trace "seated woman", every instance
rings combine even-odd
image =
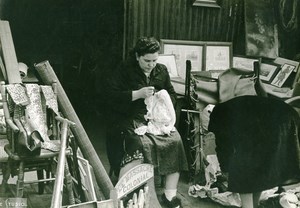
[[[108,102],[110,111],[109,114],[109,123],[107,133],[107,150],[110,163],[113,170],[118,173],[121,165],[120,176],[134,166],[144,162],[153,164],[159,175],[166,175],[166,181],[164,193],[162,198],[168,207],[181,207],[180,199],[176,198],[178,179],[179,181],[180,171],[188,170],[186,157],[180,135],[176,129],[165,134],[137,133],[137,128],[147,124],[147,108],[145,103],[145,99],[149,98],[156,92],[164,90],[168,93],[174,106],[176,101],[176,95],[169,76],[166,66],[156,63],[160,46],[159,42],[154,38],[143,37],[138,40],[128,59],[122,63],[120,67],[111,72],[111,76],[107,80],[106,98]]]

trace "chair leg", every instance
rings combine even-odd
[[[19,198],[23,197],[24,181],[24,161],[20,161],[19,168],[19,170],[17,182],[17,194],[16,194],[17,196],[15,197],[21,197]]]
[[[71,205],[75,204],[75,199],[73,191],[73,183],[71,174],[69,170],[69,166],[67,162],[65,164],[64,170],[65,168],[64,172],[66,173],[64,173],[65,177],[65,181],[68,194],[69,204]]]
[[[43,194],[44,192],[45,183],[43,182],[39,182],[38,185],[38,192],[39,194]],[[43,180],[44,178],[44,174],[43,169],[38,169],[37,172],[37,176],[38,180]]]
[[[9,161],[5,164],[3,162],[2,167],[2,172],[3,176],[1,190],[0,189],[1,193],[5,193],[6,191],[7,186],[8,182],[11,172],[11,167]]]

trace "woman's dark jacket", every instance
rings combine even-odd
[[[150,78],[148,81],[146,76],[142,70],[139,66],[137,60],[130,59],[122,64],[116,71],[112,73],[112,76],[107,86],[107,94],[106,98],[108,102],[108,106],[111,113],[109,117],[110,121],[114,124],[116,124],[126,128],[132,120],[137,119],[144,119],[140,117],[147,113],[146,106],[143,99],[139,99],[135,101],[132,101],[132,90],[138,90],[144,87],[150,86],[154,86],[156,91],[162,90],[163,89],[167,90],[172,100],[174,105],[176,101],[176,94],[172,85],[170,81],[170,77],[168,72],[166,66],[161,64],[157,64],[150,74]]]
[[[107,122],[108,120],[107,129],[107,152],[111,167],[117,173],[124,155],[124,142],[126,139],[135,128],[133,121],[146,122],[143,116],[147,114],[146,106],[143,99],[139,99],[135,101],[132,101],[132,91],[141,89],[141,88],[149,86],[154,86],[156,91],[163,89],[167,90],[172,100],[173,104],[175,104],[176,98],[176,94],[172,85],[171,84],[169,74],[165,65],[157,64],[150,74],[150,79],[148,79],[139,66],[136,60],[131,59],[123,63],[122,63],[120,67],[113,71],[106,85],[106,94],[105,98],[107,102]]]
[[[216,138],[216,150],[222,171],[229,173],[229,190],[234,192],[245,193],[249,193],[256,192],[272,188],[284,183],[286,180],[300,177],[300,149],[298,133],[299,121],[299,117],[296,111],[290,106],[282,101],[269,98],[254,96],[244,96],[235,98],[223,103],[216,105],[210,117],[209,130],[215,134]]]

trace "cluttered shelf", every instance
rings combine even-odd
[[[278,98],[283,99],[287,99],[300,94],[298,91],[299,71],[299,62],[294,61],[282,58],[279,57],[272,61],[264,62],[260,59],[253,59],[237,57],[233,57],[233,65],[231,70],[236,69],[241,69],[238,71],[234,70],[233,74],[234,73],[241,76],[242,79],[245,76],[250,76],[253,74],[249,71],[254,71],[254,62],[257,62],[259,65],[258,71],[256,76],[259,77],[259,81],[263,89],[269,96]],[[220,84],[219,76],[229,70],[209,70],[207,71],[190,71],[191,81],[194,82],[196,81],[196,87],[204,93],[196,95],[203,97],[205,103],[218,102],[220,100],[211,99],[213,94],[219,93],[219,82]],[[171,81],[177,94],[183,96],[185,95],[187,85],[191,86],[195,83],[186,83],[184,78],[179,79],[176,77],[171,77]],[[251,61],[251,64],[243,64],[244,59],[247,62]],[[215,89],[212,89],[212,85]]]

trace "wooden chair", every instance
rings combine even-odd
[[[55,179],[52,175],[53,165],[60,152],[60,141],[61,135],[59,123],[56,119],[61,117],[55,114],[59,112],[54,113],[48,109],[38,109],[37,105],[35,105],[33,110],[37,112],[42,113],[46,116],[44,121],[38,120],[40,121],[34,125],[38,125],[46,129],[47,144],[45,137],[41,138],[42,133],[39,133],[34,136],[32,136],[34,131],[33,129],[37,127],[31,126],[32,130],[31,135],[35,141],[37,139],[43,139],[42,143],[49,145],[42,145],[41,149],[37,151],[34,155],[24,154],[20,149],[18,142],[22,133],[28,133],[28,125],[26,130],[25,124],[29,124],[31,122],[24,122],[24,118],[26,115],[30,119],[35,119],[30,117],[30,112],[26,111],[28,106],[20,104],[18,105],[11,103],[11,95],[6,91],[11,85],[7,85],[3,82],[1,82],[1,91],[3,102],[3,106],[7,127],[7,138],[9,142],[4,148],[8,156],[8,161],[6,166],[3,170],[3,178],[2,185],[5,187],[10,176],[17,176],[16,193],[16,197],[23,197],[24,183],[38,183],[39,194],[42,194],[44,190],[44,184]],[[37,180],[25,182],[24,179],[25,172],[29,171],[37,171]],[[36,100],[29,100],[33,104],[37,104],[34,102],[45,102],[39,98],[35,97]],[[56,100],[55,87],[55,82],[52,87],[54,87],[53,94]],[[69,192],[69,198],[72,198],[72,186]],[[65,167],[65,172],[69,172],[67,164]],[[70,150],[68,148],[65,154],[70,154]],[[36,141],[35,145],[39,145],[40,141]],[[69,178],[69,183],[72,183],[72,178]],[[46,178],[44,178],[44,174],[46,171]],[[18,96],[25,96],[20,93]],[[53,151],[54,148],[58,151]],[[38,84],[37,87],[41,87]],[[47,140],[51,138],[51,140]]]

